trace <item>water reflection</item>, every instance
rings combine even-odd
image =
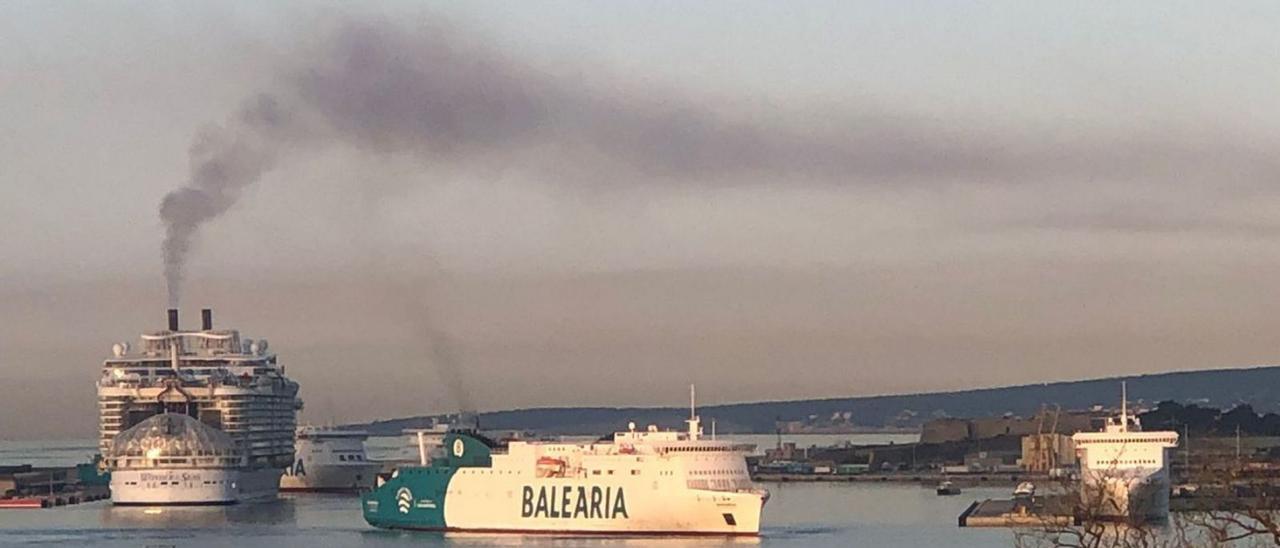
[[[138,528],[214,528],[229,525],[295,525],[297,521],[295,502],[289,498],[280,500],[222,506],[106,506],[101,510],[100,521],[104,526]]]
[[[523,545],[569,547],[581,546],[692,547],[735,545],[754,545],[784,547],[849,546],[980,548],[1012,545],[1013,532],[1007,529],[960,529],[955,519],[974,498],[1007,496],[1007,487],[966,489],[965,497],[938,497],[929,486],[869,483],[843,484],[795,484],[769,484],[774,496],[765,507],[760,538],[637,538],[450,534],[378,530],[364,522],[355,496],[291,494],[276,502],[219,507],[113,507],[106,501],[38,511],[0,513],[0,545],[31,543],[132,548],[149,545],[171,545],[184,547],[271,546],[310,548],[363,546],[375,548],[406,546],[500,546]]]
[[[710,536],[702,537],[622,537],[614,535],[510,535],[455,533],[447,533],[442,536],[450,545],[467,546],[502,546],[555,545],[560,546],[568,544],[575,546],[629,546],[648,547],[652,546],[681,547],[722,546],[729,545],[760,545],[760,539],[755,537]]]
[[[408,531],[366,530],[361,533],[363,545],[372,545],[410,543],[422,545],[473,546],[570,546],[574,547],[617,546],[690,548],[728,546],[757,546],[763,542],[757,537],[740,537],[718,536],[694,537],[626,537],[611,535],[524,535],[481,533],[451,533]]]

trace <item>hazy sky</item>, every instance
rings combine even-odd
[[[1280,254],[1280,7],[1273,3],[1045,3],[811,2],[275,3],[271,4],[30,2],[0,3],[0,370],[0,438],[90,435],[96,426],[93,380],[112,343],[164,325],[161,198],[207,174],[208,151],[269,155],[244,184],[217,196],[224,211],[198,227],[188,259],[183,307],[189,325],[201,306],[214,306],[218,322],[268,339],[303,387],[305,421],[357,420],[477,407],[680,404],[690,381],[708,403],[930,390],[1275,362]],[[283,122],[259,122],[264,96]]]

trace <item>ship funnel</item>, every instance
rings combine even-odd
[[[168,311],[168,325],[169,331],[175,332],[179,330],[179,313],[178,309],[174,308],[170,308]]]
[[[212,310],[208,308],[205,308],[201,310],[202,316],[202,330],[208,331],[213,329]]]

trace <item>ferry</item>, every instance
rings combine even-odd
[[[474,431],[449,431],[437,455],[420,455],[424,465],[401,467],[379,478],[377,488],[362,497],[363,516],[368,523],[379,528],[456,532],[585,535],[758,535],[762,510],[770,494],[751,482],[745,458],[755,446],[703,438],[700,421],[692,407],[687,432],[659,430],[655,425],[638,431],[634,424],[604,440],[580,443],[511,441],[503,450]]]
[[[1120,416],[1108,418],[1103,431],[1075,433],[1072,438],[1080,461],[1081,471],[1081,504],[1100,517],[1146,520],[1164,520],[1168,518],[1170,488],[1169,465],[1169,451],[1178,446],[1179,433],[1172,431],[1142,431],[1139,418],[1129,415],[1127,407],[1127,387],[1122,383],[1122,400]]]
[[[202,310],[202,329],[194,331],[179,330],[178,311],[170,308],[168,330],[143,334],[141,349],[134,353],[126,342],[113,345],[113,357],[105,360],[97,387],[100,422],[99,446],[109,477],[114,505],[184,505],[227,504],[276,498],[283,471],[294,462],[294,431],[301,400],[297,397],[299,385],[285,376],[285,368],[269,350],[267,341],[242,338],[237,330],[213,329],[211,309]]]
[[[296,456],[294,464],[285,470],[280,486],[281,491],[337,492],[354,493],[371,489],[383,464],[368,460],[365,445],[369,433],[359,430],[349,430],[308,426],[301,426],[296,431]]]

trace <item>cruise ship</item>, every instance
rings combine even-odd
[[[1081,465],[1081,503],[1096,516],[1124,519],[1163,520],[1168,518],[1170,484],[1169,471],[1169,451],[1178,445],[1179,433],[1172,431],[1142,431],[1138,418],[1128,414],[1126,388],[1122,383],[1122,400],[1120,416],[1108,418],[1102,432],[1078,432],[1072,437]]]
[[[179,330],[178,311],[170,308],[168,329],[141,335],[141,348],[134,352],[126,342],[113,345],[113,356],[104,362],[97,389],[100,415],[100,450],[111,476],[112,501],[119,505],[224,504],[276,498],[282,473],[294,463],[294,434],[297,412],[302,406],[297,383],[289,379],[265,340],[243,339],[237,330],[213,329],[211,309],[202,310],[202,328],[197,331]]]
[[[751,482],[745,457],[755,446],[703,438],[698,417],[691,413],[687,432],[661,431],[654,425],[638,431],[633,423],[607,440],[580,443],[512,441],[502,451],[474,432],[454,431],[447,434],[438,454],[420,456],[430,464],[401,467],[379,478],[377,488],[361,497],[365,521],[381,528],[458,532],[595,535],[758,535],[762,510],[769,493]]]
[[[296,433],[296,457],[293,465],[286,469],[280,485],[282,491],[336,492],[353,493],[372,489],[377,475],[382,467],[381,463],[368,461],[365,443],[369,435],[366,431],[306,426],[300,426]]]

